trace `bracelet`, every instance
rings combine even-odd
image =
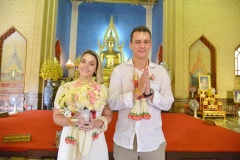
[[[146,93],[142,94],[146,97],[149,97],[153,95],[154,95],[154,91],[151,87],[150,92],[149,94],[144,94]]]
[[[103,116],[101,116],[96,119],[94,120],[99,120],[103,121],[103,126],[99,128],[99,130],[105,132],[108,128],[108,124],[107,119]]]
[[[136,93],[140,96],[142,95],[139,91],[137,87],[134,91]]]
[[[71,121],[72,117],[68,118],[68,123],[70,126],[74,126],[73,125]]]

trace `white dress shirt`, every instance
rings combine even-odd
[[[138,72],[139,78],[143,72],[136,69],[133,64],[132,59],[127,62],[119,65],[115,67],[111,75],[109,90],[109,97],[108,102],[111,109],[118,111],[118,118],[113,139],[116,144],[122,147],[129,149],[133,149],[133,143],[135,135],[137,136],[137,143],[138,145],[137,152],[147,152],[152,151],[157,149],[162,142],[165,142],[165,138],[162,129],[161,110],[169,110],[174,100],[171,89],[171,81],[169,76],[165,68],[160,65],[150,62],[148,67],[149,69],[149,75],[154,74],[154,80],[150,80],[150,86],[154,91],[153,101],[148,100],[148,106],[151,116],[150,120],[143,119],[139,121],[133,120],[128,118],[128,114],[131,112],[133,105],[133,94],[134,86],[132,80],[134,72]]]

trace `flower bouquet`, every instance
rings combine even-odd
[[[66,116],[70,116],[74,114],[78,111],[83,109],[86,108],[90,110],[98,111],[104,107],[108,94],[107,88],[103,85],[101,85],[96,82],[91,82],[80,87],[76,87],[69,83],[66,83],[62,85],[63,89],[63,91],[57,98],[57,103],[58,103],[60,107],[60,111]]]
[[[108,95],[108,91],[106,86],[104,85],[98,84],[96,81],[89,83],[77,87],[71,83],[75,83],[75,81],[73,82],[69,83],[65,83],[60,87],[62,87],[62,91],[55,101],[60,108],[59,112],[60,111],[64,116],[68,117],[72,117],[77,112],[81,110],[87,109],[91,111],[91,112],[95,114],[96,111],[99,111],[104,108]],[[73,146],[76,142],[76,134],[74,137],[75,131],[80,132],[82,131],[78,130],[75,130],[75,126],[71,126],[73,127],[71,135],[66,137],[65,140],[67,144],[73,144]],[[92,139],[93,141],[98,138],[99,131],[96,129],[91,130],[92,135]],[[96,116],[96,115],[93,115],[93,119]]]

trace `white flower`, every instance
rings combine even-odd
[[[106,102],[106,100],[108,96],[108,91],[106,86],[105,85],[101,85],[95,82],[91,82],[93,83],[86,84],[78,87],[72,87],[68,85],[68,83],[62,85],[64,86],[62,86],[64,89],[60,96],[58,96],[57,102],[60,107],[60,110],[64,115],[69,113],[68,112],[69,110],[72,114],[78,111],[78,110],[82,110],[85,107],[89,109],[89,110],[93,110],[97,111],[103,108]]]

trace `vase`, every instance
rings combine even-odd
[[[47,82],[47,84],[44,89],[44,95],[43,100],[44,98],[44,105],[48,108],[46,109],[50,110],[52,109],[53,99],[53,91],[52,80],[48,79]]]
[[[191,92],[190,97],[192,100],[194,97],[195,93],[193,92]]]
[[[79,110],[78,112],[84,119],[84,121],[89,121],[90,119],[90,110],[88,109],[82,109],[84,110]]]

